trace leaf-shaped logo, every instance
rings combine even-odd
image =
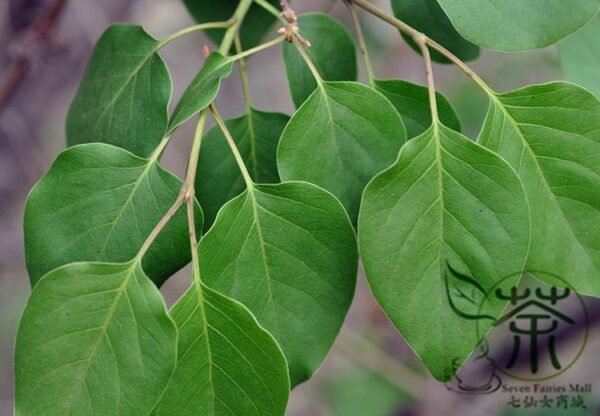
[[[449,303],[453,311],[462,318],[472,320],[489,319],[496,322],[496,318],[481,312],[481,306],[486,298],[488,300],[488,294],[478,281],[473,277],[467,275],[460,272],[455,269],[447,262],[447,269],[444,275],[444,282]]]

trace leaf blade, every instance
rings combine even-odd
[[[203,280],[210,287],[239,301],[250,309],[264,328],[268,330],[280,344],[288,361],[292,387],[308,379],[321,363],[339,331],[353,296],[356,276],[357,256],[354,233],[343,208],[330,194],[311,184],[298,182],[254,186],[255,197],[246,191],[225,205],[219,214],[215,223],[199,244],[199,257]]]
[[[436,379],[444,381],[451,378],[456,370],[455,363],[464,361],[480,341],[476,324],[453,312],[451,304],[446,297],[445,274],[448,263],[465,275],[473,276],[486,291],[506,277],[504,284],[516,284],[525,263],[529,241],[529,213],[523,188],[512,168],[497,156],[443,125],[435,126],[405,145],[396,164],[373,179],[365,191],[359,222],[359,246],[369,284],[378,302]],[[498,317],[506,304],[490,301],[488,314]],[[485,333],[492,323],[479,324]]]
[[[220,88],[221,79],[230,75],[233,68],[233,61],[217,52],[213,52],[208,58],[201,69],[184,92],[176,106],[171,117],[168,129],[169,133],[189,119],[210,105],[215,98]]]
[[[352,82],[324,82],[292,117],[281,137],[277,156],[280,175],[284,181],[295,180],[307,181],[322,187],[335,195],[342,202],[354,223],[356,220],[362,192],[367,183],[373,176],[393,163],[406,139],[406,133],[401,119],[389,101],[383,96],[367,86]]]
[[[119,24],[109,27],[98,41],[76,95],[69,109],[66,126],[68,146],[93,142],[99,142],[116,145],[146,158],[156,148],[166,131],[168,120],[168,108],[172,87],[169,72],[163,60],[157,53],[160,43],[145,32],[141,26]]]
[[[178,365],[153,415],[171,415],[175,413],[190,416],[228,413],[239,415],[284,415],[289,391],[289,379],[287,367],[283,353],[271,335],[262,328],[250,312],[240,304],[199,283],[194,283],[170,311],[177,325],[180,336],[178,346],[179,354]]]
[[[568,3],[560,0],[532,0],[525,4],[519,0],[510,0],[499,2],[492,0],[437,0],[448,16],[456,29],[467,39],[476,44],[491,49],[506,51],[519,51],[544,47],[552,44],[572,33],[586,24],[594,17],[599,8],[599,2],[595,0],[576,0]]]
[[[500,95],[491,100],[488,115],[479,139],[481,144],[500,154],[515,168],[524,183],[532,213],[532,245],[527,267],[534,275],[550,283],[561,286],[565,283],[556,280],[552,275],[559,275],[580,293],[600,294],[600,287],[595,282],[600,274],[598,227],[600,219],[600,200],[596,197],[600,192],[597,177],[600,171],[594,159],[600,150],[600,125],[597,120],[600,113],[600,101],[589,93],[576,85],[560,82],[528,87]]]
[[[16,415],[25,415],[51,413],[81,415],[97,414],[134,415],[147,415],[164,388],[175,366],[176,354],[176,329],[169,317],[160,293],[144,274],[139,263],[130,262],[125,264],[89,263],[75,263],[57,269],[46,275],[34,289],[21,321],[17,338],[15,362],[16,376]]]
[[[154,227],[174,202],[181,186],[181,181],[158,165],[156,159],[142,159],[122,149],[108,145],[95,143],[71,147],[61,153],[48,172],[32,190],[26,203],[24,221],[26,263],[33,286],[45,274],[55,268],[72,262],[91,261],[124,262],[134,257]],[[181,210],[164,229],[151,247],[143,262],[153,280],[159,285],[171,275],[190,261],[186,214]],[[202,216],[199,209],[196,222],[201,230]]]
[[[568,79],[586,88],[598,97],[600,97],[600,57],[600,48],[597,41],[600,36],[600,17],[598,16],[583,28],[560,42],[559,47],[559,51],[562,64]]]

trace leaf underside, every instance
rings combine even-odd
[[[600,103],[597,98],[576,85],[560,82],[528,87],[501,95],[491,101],[489,111],[479,141],[483,145],[498,153],[513,166],[520,176],[526,191],[532,216],[532,241],[527,267],[528,271],[551,284],[562,286],[553,276],[558,276],[571,284],[578,292],[600,296],[600,167],[598,156],[600,152]]]
[[[343,322],[354,293],[357,267],[357,253],[353,229],[341,205],[330,194],[311,184],[298,182],[268,185],[255,185],[252,191],[246,191],[224,206],[211,229],[199,243],[200,267],[203,279],[208,286],[241,302],[253,312],[259,321],[281,345],[288,361],[292,387],[308,379],[316,370],[327,354]]]
[[[152,414],[169,416],[175,414],[183,416],[209,415],[280,416],[285,413],[289,391],[289,379],[286,361],[280,348],[270,334],[260,327],[253,315],[241,304],[214,291],[200,283],[194,283],[170,311],[178,329],[178,365],[159,404]]]
[[[568,79],[586,88],[600,98],[600,41],[600,14],[583,28],[559,43],[559,50],[562,64]]]
[[[465,275],[472,276],[484,290],[488,291],[501,280],[509,287],[517,282],[523,269],[528,249],[529,213],[522,185],[511,167],[496,155],[443,125],[434,125],[422,135],[408,142],[401,151],[399,159],[393,166],[376,177],[366,188],[359,218],[359,246],[367,278],[375,296],[385,312],[436,378],[443,381],[450,379],[457,369],[456,362],[463,363],[493,323],[489,321],[479,324],[479,333],[476,321],[465,318],[454,312],[448,299],[445,281],[448,265]],[[506,304],[492,299],[486,307],[487,314],[497,318]]]
[[[468,40],[486,48],[505,51],[518,51],[541,48],[553,44],[587,24],[598,12],[600,3],[598,0],[530,0],[526,1],[518,0],[437,0],[458,32]]]
[[[103,414],[130,416],[147,416],[167,383],[175,367],[176,357],[176,328],[168,316],[162,297],[157,289],[144,274],[138,262],[121,264],[95,263],[76,263],[54,270],[43,278],[34,289],[21,320],[16,343],[15,368],[16,395],[15,412],[16,416],[43,415],[78,415],[85,416]]]
[[[394,108],[384,96],[367,86],[354,82],[324,82],[309,98],[293,116],[282,135],[277,156],[280,175],[284,181],[301,180],[316,184],[334,194],[342,203],[347,210],[353,222],[356,221],[362,191],[369,180],[375,175],[393,163],[406,139],[406,133],[402,122]]]

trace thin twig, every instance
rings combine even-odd
[[[286,0],[280,0],[280,5],[282,10],[284,14],[284,17],[286,12],[293,11],[290,6],[288,1]]]
[[[360,20],[355,8],[354,7],[351,2],[345,0],[351,15],[357,36],[361,53],[362,54],[370,84],[373,84],[374,80],[376,79],[374,73],[370,59],[364,34]]]
[[[436,93],[433,74],[432,62],[429,50],[424,38],[424,35],[417,35],[413,38],[417,44],[420,48],[423,58],[424,62],[427,81],[432,119],[434,123],[439,121],[438,114],[436,97]]]
[[[275,46],[281,43],[286,39],[286,35],[282,35],[278,37],[259,45],[255,47],[241,52],[235,55],[230,56],[228,59],[232,62],[242,59],[274,46]]]
[[[316,81],[319,87],[323,88],[323,83],[324,81],[315,65],[310,57],[299,40],[293,38],[292,42],[297,49],[301,56],[305,62]]]
[[[194,32],[199,31],[214,29],[225,29],[230,27],[234,24],[234,20],[232,19],[226,21],[205,23],[192,26],[183,29],[171,34],[162,40],[158,45],[156,49],[160,49],[173,41],[179,38]]]
[[[300,30],[298,24],[298,19],[295,11],[291,8],[286,0],[281,0],[280,3],[282,10],[281,14],[287,22],[287,26],[279,29],[278,33],[284,34],[288,42],[291,43],[295,40],[306,46],[311,46],[311,42],[299,34]]]
[[[197,240],[195,219],[194,215],[195,205],[195,185],[196,175],[202,139],[209,111],[207,108],[201,112],[196,126],[192,148],[188,164],[185,182],[182,189],[187,207],[188,231],[191,253],[193,271],[192,272],[192,280],[198,291],[202,292],[199,262],[197,251],[198,240]]]
[[[143,244],[138,252],[137,260],[140,261],[163,229],[176,214],[179,209],[182,205],[185,200],[185,191],[183,187],[182,187],[174,203],[173,204],[152,231]]]
[[[252,107],[252,102],[250,92],[249,82],[247,72],[247,67],[245,59],[241,57],[238,61],[240,76],[242,87],[244,99],[247,108],[248,116],[250,116],[250,112]],[[242,49],[239,33],[235,38],[236,53],[240,54],[243,50]]]
[[[482,89],[492,97],[495,93],[478,75],[461,60],[452,53],[435,41],[410,26],[404,22],[394,17],[389,15],[366,0],[349,0],[351,3],[356,5],[406,34],[412,38],[421,37],[425,44],[431,47],[442,54],[456,65],[478,85]]]
[[[261,7],[268,12],[281,21],[282,23],[287,24],[287,20],[283,17],[281,12],[275,7],[272,4],[265,0],[254,0],[254,3]]]
[[[241,0],[238,5],[232,17],[233,23],[226,31],[220,46],[219,52],[224,55],[228,54],[234,41],[235,36],[238,32],[247,13],[253,3],[253,0]]]
[[[217,124],[224,136],[231,150],[240,170],[248,189],[253,189],[254,183],[244,162],[243,158],[238,149],[235,141],[213,102],[209,107],[212,115]]]

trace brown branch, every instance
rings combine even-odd
[[[9,65],[0,82],[0,113],[4,108],[9,100],[14,94],[24,79],[30,66],[30,61],[32,60],[31,51],[36,50],[40,43],[48,41],[53,30],[58,22],[60,16],[66,4],[67,0],[54,0],[48,6],[34,22],[20,37],[15,43],[18,48],[18,52]]]

